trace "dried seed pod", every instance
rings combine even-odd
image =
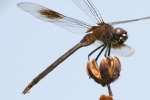
[[[120,60],[116,57],[106,57],[105,59],[104,57],[100,63],[100,68],[99,66],[102,79],[106,82],[105,83],[109,84],[117,79],[118,79],[119,75],[120,77],[121,65]]]
[[[87,72],[90,78],[93,78],[95,81],[103,86],[106,84],[104,83],[102,78],[101,75],[100,71],[96,62],[94,58],[92,61],[88,61],[87,66]]]
[[[108,96],[102,95],[99,100],[113,100],[112,96]]]
[[[87,70],[89,77],[91,77],[95,81],[103,86],[107,85],[108,84],[109,84],[114,81],[120,76],[121,66],[119,59],[116,57],[105,57],[107,58],[103,58],[101,61],[99,67],[95,60],[94,58],[92,61],[88,61],[87,66]]]

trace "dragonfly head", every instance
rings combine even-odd
[[[128,36],[127,31],[121,28],[116,28],[114,29],[113,30],[113,39],[112,40],[114,45],[117,44],[123,44],[128,38]]]

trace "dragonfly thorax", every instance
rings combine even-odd
[[[110,25],[105,23],[102,23],[98,24],[98,26],[94,26],[89,30],[87,31],[93,34],[97,40],[104,42],[105,44],[109,42],[110,43],[113,37],[112,34],[113,27]]]
[[[120,28],[115,28],[112,26],[108,24],[104,23],[100,23],[100,24],[97,25],[99,26],[94,26],[87,31],[94,35],[95,39],[101,41],[105,44],[110,44],[110,43],[114,46],[118,46],[123,44],[127,39],[128,37],[127,33],[124,29]]]

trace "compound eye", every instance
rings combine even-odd
[[[124,34],[125,36],[127,33],[127,32],[121,28],[116,28],[115,31],[116,34],[120,35]]]
[[[125,33],[122,33],[122,37],[127,38],[128,38],[127,32],[123,32]]]
[[[119,28],[116,28],[116,33],[119,34],[123,31]]]
[[[120,28],[116,28],[115,31],[116,34],[122,36],[123,37],[127,37],[127,33],[124,29]]]
[[[125,42],[128,38],[127,32],[126,31],[122,32],[122,33],[120,37],[120,41],[121,41]]]
[[[123,43],[127,40],[128,36],[126,31],[124,29],[120,28],[115,28],[114,33],[114,38],[117,42],[118,40],[118,43],[122,44]]]

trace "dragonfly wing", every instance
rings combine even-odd
[[[90,0],[72,0],[83,12],[91,18],[91,21],[92,19],[94,23],[99,23],[103,22],[103,20],[99,11],[95,6]]]
[[[53,10],[47,8],[38,4],[33,3],[29,2],[22,2],[17,5],[25,11],[29,13],[39,19],[45,21],[50,22],[66,29],[74,32],[84,33],[92,26],[84,22],[70,17],[64,16],[64,15],[57,12]]]
[[[97,47],[98,47],[104,44],[104,43],[98,40],[96,40],[93,45]]]
[[[115,25],[127,23],[139,21],[150,19],[150,16],[146,16],[148,17],[145,17],[134,19],[125,20],[119,21],[110,22],[109,24],[111,25]]]
[[[124,45],[116,48],[112,48],[111,50],[111,54],[114,55],[125,57],[128,57],[134,54],[135,50],[129,46],[125,44]]]
[[[128,57],[134,54],[135,50],[129,46],[125,44],[121,45],[123,46],[115,47],[111,48],[111,55],[124,57]],[[97,40],[97,41],[94,42],[96,43],[92,44],[97,47],[98,47],[104,44],[103,42]]]

